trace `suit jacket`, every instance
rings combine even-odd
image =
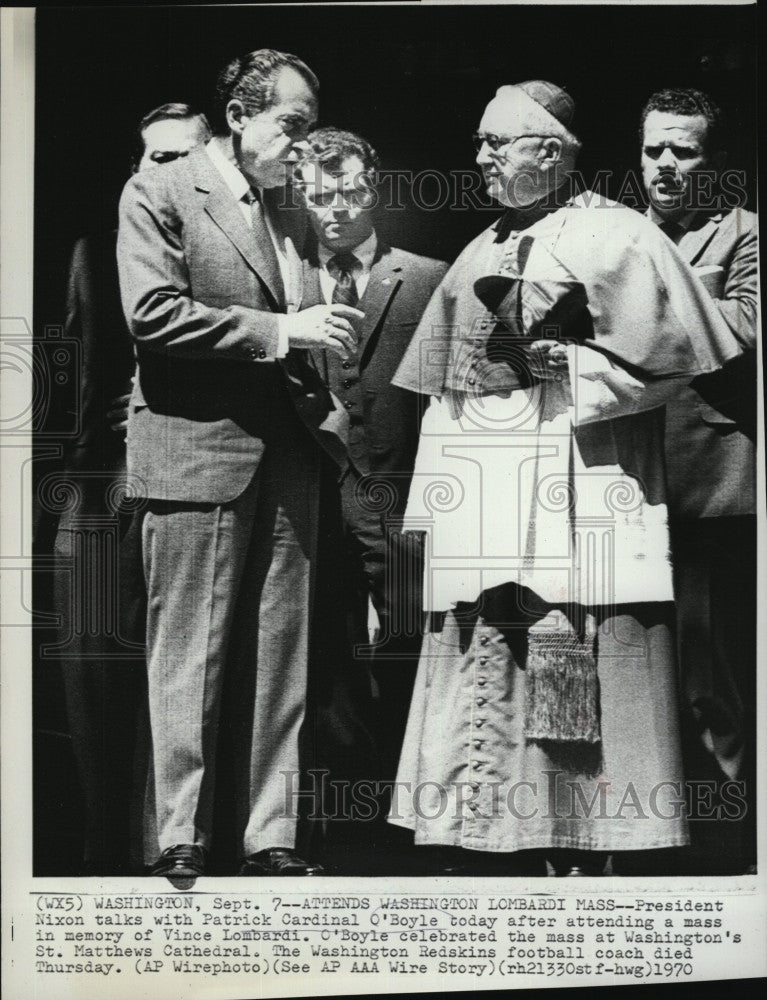
[[[75,438],[66,442],[63,457],[63,475],[75,483],[78,491],[78,503],[62,512],[58,528],[64,529],[86,517],[102,518],[115,512],[108,499],[111,487],[125,475],[125,442],[122,434],[111,430],[106,415],[113,399],[131,392],[131,377],[136,369],[133,346],[121,309],[115,253],[116,230],[80,238],[74,247],[68,276],[65,333],[80,344],[78,433]]]
[[[423,408],[422,396],[391,385],[391,381],[432,294],[448,270],[445,263],[387,246],[379,241],[368,284],[358,306],[366,315],[358,327],[359,342],[355,356],[344,362],[332,352],[314,348],[312,354],[322,378],[349,413],[349,453],[352,464],[361,473],[405,475],[408,480],[413,470]],[[304,263],[304,307],[324,302],[319,280],[319,266],[315,250]]]
[[[143,480],[148,497],[183,502],[225,503],[238,497],[251,481],[267,443],[278,444],[282,435],[295,432],[295,413],[338,462],[344,460],[345,413],[338,410],[304,352],[291,350],[284,361],[273,362],[278,342],[278,314],[286,311],[277,258],[262,216],[249,228],[240,206],[203,148],[164,166],[136,174],[127,184],[121,199],[118,259],[123,308],[138,349],[139,372],[131,403],[128,433],[128,472]],[[263,206],[301,252],[305,234],[305,215],[300,209],[280,207],[285,191],[266,191]]]
[[[678,250],[692,266],[717,303],[721,313],[742,348],[742,354],[727,363],[721,371],[701,377],[666,406],[665,447],[671,517],[691,519],[755,514],[756,401],[757,243],[756,215],[739,208],[731,212],[699,217],[677,243]]]

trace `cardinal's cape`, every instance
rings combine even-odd
[[[706,290],[670,240],[643,215],[591,192],[585,192],[523,231],[533,242],[523,270],[528,308],[521,314],[539,329],[545,326],[534,307],[546,298],[534,294],[536,279],[549,288],[551,282],[580,284],[584,292],[593,332],[583,342],[646,380],[692,377],[717,369],[740,350]],[[510,242],[502,237],[501,219],[467,246],[434,294],[393,381],[396,386],[439,397],[447,390],[466,391],[469,345],[476,362],[477,345],[491,336],[493,325],[473,286],[487,274],[514,273],[514,267],[500,250]],[[484,364],[483,391],[503,395],[516,385],[508,364]]]

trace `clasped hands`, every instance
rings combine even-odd
[[[525,351],[531,374],[537,379],[562,381],[568,373],[568,354],[566,345],[557,340],[549,339],[539,339],[526,346]]]

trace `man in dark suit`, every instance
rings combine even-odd
[[[691,865],[712,873],[741,873],[755,862],[756,536],[755,462],[756,420],[757,216],[740,208],[710,201],[725,162],[721,113],[708,96],[697,90],[667,90],[652,95],[642,114],[642,170],[650,202],[649,216],[666,232],[712,295],[743,352],[720,371],[697,379],[666,407],[666,453],[685,735],[683,747],[687,780],[717,782],[712,808],[721,807],[720,788],[727,781],[745,781],[746,816],[736,821],[733,813],[717,822],[704,818],[691,824]]]
[[[389,247],[374,228],[376,153],[367,141],[353,133],[326,127],[309,136],[310,148],[299,173],[315,241],[305,263],[303,304],[342,302],[358,306],[366,314],[358,329],[359,339],[355,353],[345,359],[316,347],[312,353],[321,376],[349,413],[350,467],[340,480],[341,520],[354,605],[350,612],[350,641],[358,650],[368,646],[368,620],[378,633],[373,666],[378,689],[381,746],[386,777],[393,777],[401,744],[421,637],[422,568],[419,548],[383,524],[403,514],[413,470],[423,408],[423,397],[391,385],[391,381],[434,289],[448,270],[445,263]]]
[[[116,231],[79,238],[74,248],[68,278],[65,332],[80,345],[78,435],[64,444],[62,469],[56,480],[73,488],[75,502],[67,505],[59,518],[55,543],[54,602],[59,621],[57,655],[61,661],[69,726],[84,806],[84,873],[123,874],[129,869],[129,814],[136,743],[137,712],[143,696],[144,586],[140,552],[140,515],[125,493],[125,423],[135,364],[133,346],[122,315],[115,255]],[[186,104],[172,103],[151,110],[137,126],[133,172],[181,157],[211,137],[207,119]]]
[[[258,50],[231,62],[220,74],[217,93],[222,133],[186,159],[137,175],[126,187],[121,202],[118,259],[123,305],[137,348],[139,366],[128,422],[128,466],[149,499],[143,523],[143,551],[148,593],[147,638],[148,683],[160,854],[153,873],[186,879],[203,873],[210,839],[219,716],[224,679],[238,691],[238,717],[225,720],[236,733],[237,828],[245,875],[310,875],[319,870],[296,854],[297,816],[290,777],[299,771],[299,737],[305,714],[309,620],[314,564],[319,441],[342,462],[345,412],[339,411],[305,357],[305,349],[319,345],[345,356],[354,350],[356,309],[337,304],[300,311],[305,214],[292,204],[286,185],[317,116],[317,78],[299,58],[274,50]]]

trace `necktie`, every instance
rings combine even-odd
[[[260,197],[260,193],[255,189],[251,188],[248,194],[251,215],[253,235],[257,245],[257,250],[260,261],[259,270],[282,307],[286,299],[287,291],[283,277],[283,273],[278,256],[279,251],[267,220],[265,208]]]
[[[336,282],[332,296],[332,302],[354,307],[358,304],[359,299],[354,279],[354,270],[360,266],[360,261],[349,251],[334,255],[328,262],[328,271],[334,277]]]
[[[667,221],[660,224],[659,227],[672,242],[678,244],[685,231],[683,227],[676,221]]]

